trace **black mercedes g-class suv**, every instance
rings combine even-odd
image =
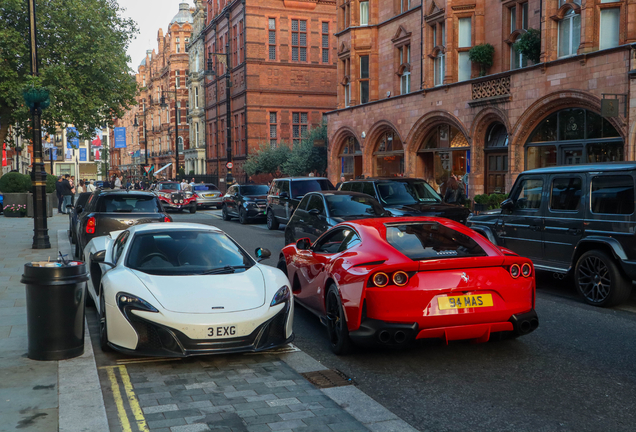
[[[334,186],[327,178],[315,177],[288,177],[274,180],[268,193],[265,213],[268,230],[277,230],[280,223],[287,224],[291,218],[294,211],[304,196],[309,192],[335,190]]]
[[[632,281],[636,279],[636,227],[635,196],[636,162],[612,162],[599,164],[586,164],[535,169],[522,173],[517,179],[508,198],[501,205],[501,211],[493,211],[471,217],[468,225],[485,236],[492,242],[532,259],[536,268],[564,275],[571,274],[579,292],[589,304],[600,306],[610,306],[619,304],[627,299],[631,292]]]

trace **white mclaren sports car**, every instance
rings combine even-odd
[[[283,272],[275,268],[259,264],[239,245],[222,231],[212,226],[184,223],[140,225],[92,239],[85,249],[85,258],[90,274],[88,285],[89,297],[94,301],[100,317],[100,338],[102,350],[114,349],[127,354],[178,357],[218,353],[263,351],[292,341],[293,301],[289,281]],[[260,248],[255,251],[259,261],[272,255],[268,250]]]

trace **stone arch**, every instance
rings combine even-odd
[[[601,99],[590,93],[579,90],[570,90],[552,93],[541,98],[536,101],[521,115],[512,129],[509,129],[509,151],[515,155],[514,166],[511,159],[510,169],[511,173],[520,173],[523,169],[522,162],[524,158],[524,153],[523,149],[527,140],[537,125],[549,115],[557,111],[568,108],[583,108],[588,109],[597,113],[601,113]],[[625,154],[627,157],[627,151],[628,137],[625,118],[622,115],[616,118],[609,118],[608,120],[617,130],[625,142],[626,148]]]
[[[338,156],[341,152],[341,150],[346,141],[349,136],[353,136],[359,142],[364,155],[364,148],[363,143],[358,134],[354,129],[348,126],[341,126],[333,135],[328,144],[328,171],[330,180],[335,184],[339,181],[340,175],[340,159]]]
[[[441,124],[447,123],[453,125],[463,133],[470,145],[471,143],[471,137],[461,121],[454,115],[446,111],[439,110],[430,112],[421,117],[413,126],[406,140],[408,147],[406,150],[410,153],[416,153],[420,146],[423,140],[433,128]]]
[[[510,135],[510,123],[506,114],[500,109],[496,107],[487,107],[479,112],[473,120],[471,126],[472,149],[471,156],[471,172],[483,174],[485,168],[483,160],[484,160],[485,136],[489,126],[496,122],[502,123]]]
[[[390,129],[398,135],[404,147],[406,153],[406,143],[399,131],[399,129],[390,122],[385,120],[380,120],[373,125],[366,134],[366,138],[361,143],[363,155],[366,159],[370,159],[373,157],[373,153],[380,137],[382,133]]]

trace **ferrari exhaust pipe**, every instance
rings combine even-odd
[[[387,343],[390,341],[391,337],[391,336],[389,332],[385,330],[383,330],[378,334],[378,338],[381,343]]]
[[[407,338],[405,333],[402,331],[397,331],[394,336],[394,339],[396,343],[400,344],[405,342]]]
[[[526,320],[524,321],[522,321],[520,325],[520,329],[523,334],[528,333],[531,329],[531,325],[530,321]]]
[[[536,330],[538,328],[539,324],[538,319],[534,318],[530,320],[530,324],[531,330]]]

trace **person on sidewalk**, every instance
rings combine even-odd
[[[63,213],[62,208],[63,203],[62,186],[63,177],[61,175],[57,177],[56,188],[56,194],[58,201],[58,214],[62,214]]]
[[[93,180],[89,180],[91,181],[86,184],[86,191],[91,193],[95,191],[94,181]]]
[[[121,189],[122,187],[122,182],[121,177],[115,177],[114,185],[114,189]]]
[[[72,205],[72,198],[74,193],[70,181],[70,176],[67,174],[62,182],[61,190],[63,198],[63,206],[62,204],[63,213],[67,214],[69,211],[67,206]]]

